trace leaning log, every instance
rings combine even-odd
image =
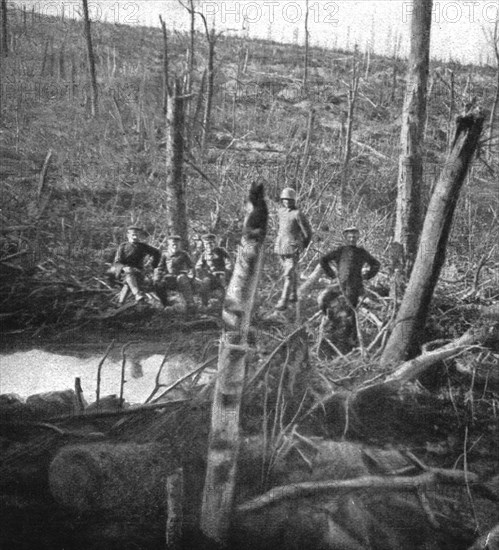
[[[223,312],[223,330],[219,351],[218,371],[213,398],[207,469],[202,501],[201,528],[204,534],[211,540],[224,544],[227,539],[233,504],[237,461],[239,450],[239,420],[242,394],[246,368],[246,355],[248,348],[248,335],[252,311],[263,258],[263,245],[266,234],[268,212],[264,197],[264,189],[262,184],[253,184],[250,190],[242,237],[233,274],[225,298]]]
[[[432,296],[445,260],[446,249],[457,201],[470,164],[478,144],[484,122],[484,113],[458,117],[456,133],[453,145],[431,198],[421,234],[417,255],[407,288],[395,321],[393,329],[381,358],[381,364],[395,366],[417,352]]]

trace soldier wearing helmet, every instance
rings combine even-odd
[[[158,266],[154,271],[153,280],[156,292],[161,301],[164,306],[168,305],[168,291],[179,291],[183,298],[188,312],[194,311],[193,287],[194,267],[190,257],[185,251],[180,248],[181,237],[177,235],[172,235],[168,237],[167,250],[163,252]]]
[[[284,273],[284,284],[281,296],[276,306],[276,310],[286,310],[288,303],[293,303],[297,301],[298,262],[300,254],[310,243],[312,236],[312,229],[310,224],[306,217],[296,206],[296,192],[291,188],[284,188],[281,193],[280,198],[282,206],[279,210],[278,216],[279,224],[278,233],[275,245],[275,252],[280,258]]]
[[[333,279],[337,278],[338,280],[341,292],[350,306],[354,308],[357,306],[359,298],[363,291],[363,280],[368,280],[375,276],[378,272],[380,268],[380,262],[362,247],[357,246],[357,244],[360,233],[357,227],[350,226],[344,229],[343,233],[346,244],[329,252],[320,258],[320,264],[326,275]],[[326,313],[331,297],[337,294],[337,286],[329,287],[320,297],[319,302],[322,310]],[[335,270],[332,269],[330,263],[334,264]]]

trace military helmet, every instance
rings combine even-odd
[[[294,189],[287,187],[289,188],[284,188],[281,193],[280,197],[281,201],[283,199],[296,200],[296,193]]]

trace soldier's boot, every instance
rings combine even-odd
[[[166,307],[168,304],[168,291],[163,285],[157,284],[153,287],[163,307]]]
[[[183,275],[178,277],[177,282],[178,288],[181,294],[186,306],[187,313],[192,313],[195,311],[195,307],[192,289],[191,284],[187,276]]]
[[[129,288],[128,284],[124,284],[122,287],[118,297],[118,303],[120,306],[124,304],[130,289]]]
[[[291,288],[291,281],[289,280],[285,280],[281,296],[278,302],[275,307],[275,309],[279,311],[283,311],[287,309],[288,300]]]
[[[130,289],[134,296],[137,303],[142,301],[146,299],[145,293],[139,288],[138,277],[133,273],[128,273],[125,278],[126,283]]]
[[[206,279],[202,279],[199,283],[198,291],[201,301],[203,307],[207,307],[209,303],[209,297],[211,286],[211,280],[208,278],[204,278]]]

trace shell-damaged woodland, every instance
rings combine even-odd
[[[0,393],[0,546],[7,549],[88,550],[184,548],[367,550],[499,549],[499,282],[498,278],[499,68],[498,22],[486,29],[495,65],[470,66],[430,61],[431,1],[414,0],[408,58],[378,56],[369,50],[342,51],[287,44],[232,36],[206,22],[196,0],[185,2],[194,30],[184,33],[172,30],[166,11],[157,29],[91,21],[85,0],[81,1],[81,21],[48,15],[1,1],[0,112],[0,282],[2,362],[18,350],[99,350],[93,389],[76,378],[74,386],[26,396]],[[144,376],[143,360],[157,353],[164,357],[147,400],[135,402],[126,383]],[[105,395],[102,381],[110,359],[122,362],[117,395]],[[0,365],[0,392],[7,381]]]

